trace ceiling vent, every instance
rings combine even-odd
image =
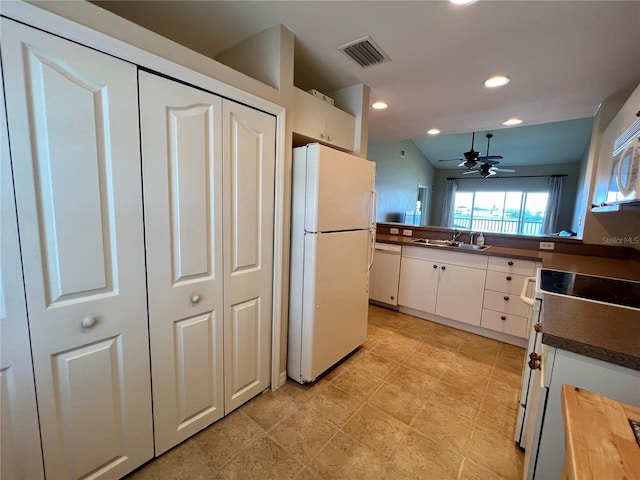
[[[391,60],[389,56],[376,44],[370,36],[368,36],[363,38],[346,44],[340,47],[339,49],[359,65],[364,68],[379,64]]]

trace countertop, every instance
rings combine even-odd
[[[572,297],[545,294],[543,300],[543,343],[558,348],[637,370],[640,370],[640,311],[632,309],[597,303]],[[492,246],[484,251],[464,250],[467,254],[497,256],[540,261],[543,268],[640,281],[640,261],[628,260],[502,247]],[[377,242],[391,243],[412,246],[460,251],[455,247],[432,246],[412,243],[413,238],[409,237],[386,235],[377,235]]]
[[[561,393],[566,449],[563,474],[562,478],[567,480],[640,479],[640,447],[636,440],[628,419],[640,421],[640,409],[630,405],[569,385],[563,384]]]

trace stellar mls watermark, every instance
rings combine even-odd
[[[614,237],[606,237],[602,236],[602,243],[606,245],[626,246],[627,245],[636,245],[640,244],[640,236]]]

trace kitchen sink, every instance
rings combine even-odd
[[[457,246],[457,248],[471,250],[477,250],[482,251],[487,249],[491,247],[487,245],[483,245],[467,244],[461,243],[457,245],[450,245],[453,246]]]
[[[466,244],[466,243],[450,240],[436,240],[424,238],[420,238],[410,241],[413,243],[429,245],[437,246],[458,248],[464,250],[471,250],[482,251],[487,249],[491,246],[484,245]]]
[[[453,242],[450,240],[435,240],[424,238],[420,238],[418,239],[412,240],[412,243],[416,243],[432,245],[437,246],[455,246],[454,244],[458,242]]]

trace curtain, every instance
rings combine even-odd
[[[443,207],[441,219],[441,226],[448,227],[452,225],[453,221],[455,201],[455,196],[457,189],[457,184],[455,179],[448,179],[447,181],[443,203]]]
[[[542,227],[542,233],[545,234],[556,233],[557,219],[559,214],[561,193],[562,191],[563,177],[559,176],[553,176],[550,178],[549,189],[549,194]]]

